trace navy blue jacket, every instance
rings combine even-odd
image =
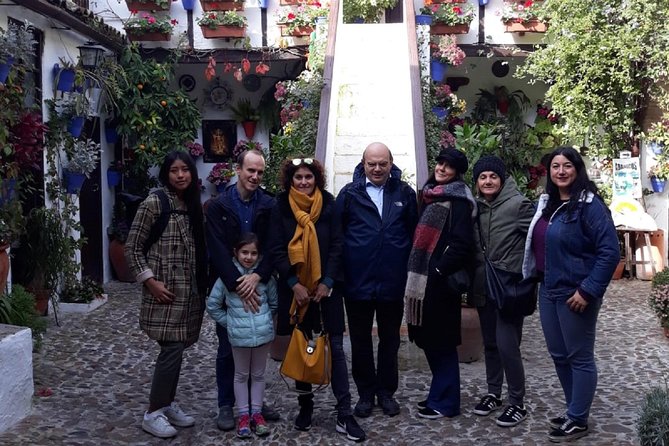
[[[207,206],[206,219],[206,235],[209,255],[213,276],[221,279],[228,290],[235,290],[237,286],[237,279],[242,275],[232,261],[234,248],[242,236],[240,221],[232,195],[236,183],[228,186],[215,200],[211,200]],[[267,283],[273,271],[273,263],[268,249],[269,241],[270,215],[275,202],[274,197],[258,188],[254,210],[252,231],[258,236],[261,252],[263,256],[255,272],[261,276],[261,281]]]
[[[356,300],[367,300],[398,301],[403,299],[407,275],[407,263],[412,244],[413,235],[418,219],[418,211],[415,191],[406,183],[400,180],[401,170],[394,165],[384,188],[383,203],[383,219],[379,214],[377,209],[366,191],[366,178],[363,165],[361,162],[355,169],[352,182],[346,185],[339,193],[337,199],[337,206],[341,215],[344,238],[344,252],[343,259],[345,279],[343,286],[345,298]]]

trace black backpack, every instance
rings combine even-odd
[[[159,199],[160,205],[160,214],[158,218],[152,226],[148,237],[145,241],[143,248],[143,253],[145,257],[149,250],[160,238],[168,224],[171,214],[178,214],[187,215],[187,211],[171,209],[169,198],[163,189],[158,189],[151,193],[155,194]]]

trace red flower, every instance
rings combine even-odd
[[[210,13],[208,18],[213,20],[217,18],[217,17],[216,13]]]
[[[459,15],[462,14],[462,9],[460,7],[456,6],[453,7],[453,12],[454,12]]]
[[[228,62],[229,63],[225,63],[224,68],[224,73],[228,73],[228,72],[232,71],[233,67],[233,65],[232,64]]]
[[[288,14],[287,17],[288,20],[293,20],[297,17],[296,16],[295,14],[291,12],[291,13]]]
[[[177,24],[178,24],[178,20],[174,19],[171,19],[170,22],[173,26]]]
[[[258,74],[263,75],[267,73],[270,69],[270,67],[266,64],[264,62],[260,62],[256,67],[255,71],[257,75]]]
[[[207,68],[205,70],[205,78],[208,80],[206,81],[210,81],[214,78],[215,74],[215,70],[216,62],[214,58],[210,56]]]
[[[245,74],[246,74],[250,71],[250,67],[251,65],[249,60],[247,59],[249,58],[243,58],[241,64],[242,62],[242,69]]]
[[[526,0],[524,4],[524,5],[526,8],[530,8],[533,4],[533,1],[531,0]]]

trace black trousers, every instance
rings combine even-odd
[[[355,300],[347,298],[346,304],[352,355],[352,375],[357,388],[360,400],[372,401],[376,394],[379,398],[392,397],[398,388],[398,352],[400,344],[400,328],[404,308],[403,301],[383,301],[373,300],[367,301]],[[376,314],[378,334],[378,357],[375,367],[375,362],[372,335],[373,321]]]
[[[150,406],[160,409],[169,405],[174,401],[180,373],[183,358],[183,354],[186,344],[183,342],[157,341],[161,348],[160,353],[156,361],[151,388],[150,397]]]

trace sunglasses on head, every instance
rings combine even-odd
[[[314,160],[311,158],[296,158],[292,160],[292,164],[295,166],[300,166],[298,165],[305,164],[309,165],[313,164]]]

